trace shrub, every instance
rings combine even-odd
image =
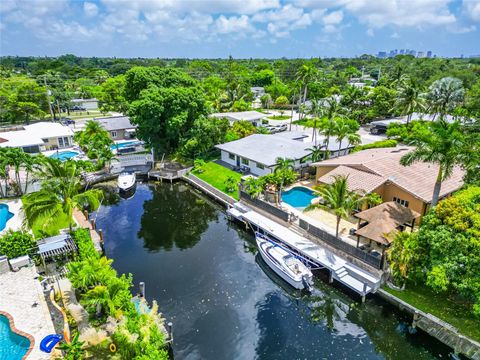
[[[235,179],[231,176],[229,176],[225,181],[224,183],[226,191],[230,193],[235,191],[237,187],[237,183]]]
[[[397,146],[398,142],[395,140],[381,140],[383,141],[379,141],[368,144],[356,146],[351,152],[355,152],[368,149],[381,148],[386,148],[393,147]]]
[[[72,232],[71,231],[71,235],[76,244],[78,248],[79,255],[81,260],[93,257],[97,258],[99,255],[96,250],[91,239],[89,229],[83,229],[78,229]]]
[[[0,255],[6,255],[9,259],[29,254],[31,254],[33,249],[36,248],[36,243],[31,234],[26,232],[18,231],[14,232],[14,231],[9,230],[5,235],[0,238]]]
[[[275,105],[278,106],[285,106],[289,104],[289,101],[287,97],[282,95],[278,97],[277,98],[275,101]]]
[[[194,162],[194,170],[195,170],[200,173],[204,171],[203,168],[205,165],[206,164],[204,160],[202,159],[195,159]]]

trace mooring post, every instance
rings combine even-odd
[[[83,213],[85,217],[86,221],[87,219],[88,221],[89,215],[87,210],[84,210]]]
[[[173,324],[172,322],[168,322],[167,324],[167,328],[168,336],[169,340],[173,341],[173,332],[172,330]]]
[[[329,276],[329,282],[330,284],[333,283],[333,271],[334,270],[330,271]]]
[[[140,282],[139,284],[140,296],[144,298],[145,298],[145,282]]]
[[[415,328],[416,328],[416,324],[420,316],[419,312],[415,310],[414,315],[413,313],[412,327]]]
[[[91,222],[92,229],[95,230],[96,228],[96,226],[95,219],[92,219]]]
[[[102,229],[98,229],[98,232],[100,240],[103,244],[104,241],[103,235],[103,231]]]
[[[362,303],[364,303],[366,298],[367,287],[367,283],[364,283],[363,286],[363,290],[362,295],[363,293],[361,300]]]

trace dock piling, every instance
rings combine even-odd
[[[139,285],[140,296],[144,298],[145,298],[145,282],[140,282]]]

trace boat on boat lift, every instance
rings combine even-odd
[[[130,173],[124,172],[126,173],[121,173],[118,178],[117,184],[120,191],[126,192],[134,188],[134,187],[136,183],[136,177],[135,173]]]
[[[282,246],[276,243],[264,235],[257,232],[255,235],[257,244],[261,257],[270,268],[285,281],[295,288],[301,290],[305,289],[309,291],[313,290],[313,275],[309,268],[300,261],[296,256],[289,252]]]

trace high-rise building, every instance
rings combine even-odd
[[[430,51],[427,51],[426,57],[429,58],[433,57],[432,56],[432,51],[428,50]]]
[[[417,57],[419,58],[421,58],[425,57],[425,53],[423,51],[419,51],[418,53],[417,51]]]
[[[384,51],[379,51],[377,55],[378,58],[385,58],[387,57],[387,53]]]

